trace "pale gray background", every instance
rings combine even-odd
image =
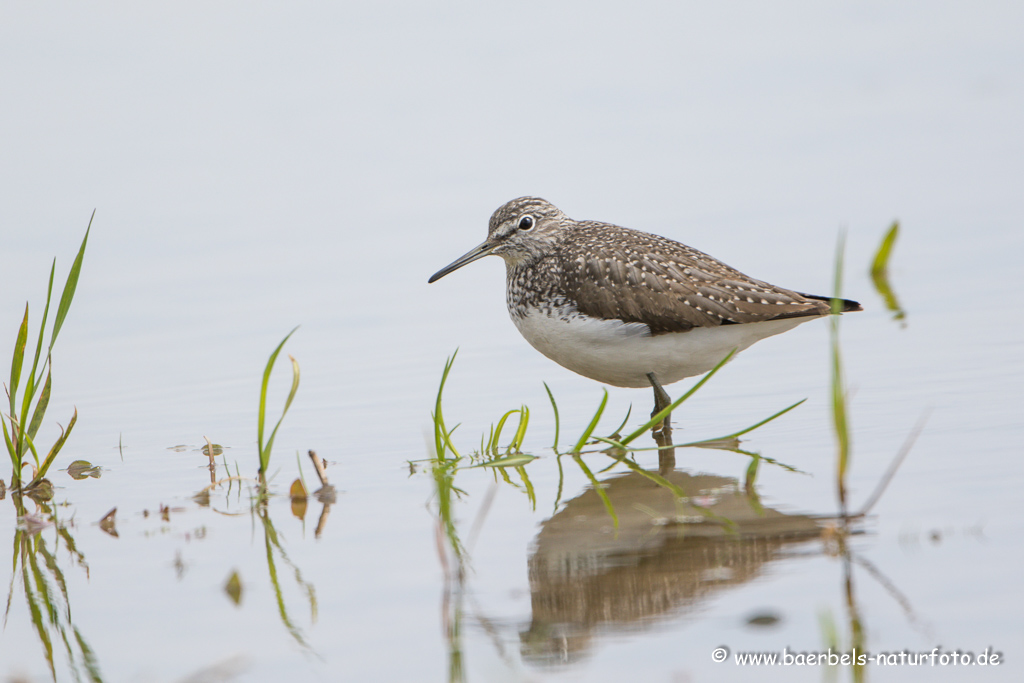
[[[502,265],[491,258],[427,287],[426,277],[482,239],[490,212],[518,194],[543,195],[573,216],[611,221],[686,241],[759,278],[797,289],[828,293],[837,231],[848,230],[846,295],[863,300],[867,312],[843,318],[857,450],[853,476],[858,496],[865,496],[920,413],[932,409],[930,427],[880,508],[873,555],[935,629],[921,637],[881,591],[864,599],[873,647],[999,646],[1020,661],[1021,428],[1021,189],[1024,185],[1024,8],[1015,2],[525,3],[387,2],[2,4],[0,22],[0,360],[8,357],[26,298],[37,322],[46,272],[55,254],[61,282],[93,208],[98,210],[77,298],[57,348],[49,433],[77,406],[81,417],[68,452],[108,466],[106,476],[60,493],[75,504],[92,575],[71,572],[73,606],[110,680],[174,680],[237,651],[248,660],[253,681],[297,668],[322,678],[444,679],[447,655],[440,631],[440,580],[424,475],[407,480],[405,460],[427,457],[423,436],[444,357],[461,347],[445,406],[470,448],[500,413],[525,401],[534,409],[533,449],[541,451],[553,430],[541,381],[548,381],[575,431],[598,403],[601,389],[542,358],[518,337],[504,310]],[[234,612],[218,589],[233,565],[258,582],[261,547],[245,521],[205,545],[181,545],[182,527],[221,524],[196,512],[165,538],[138,520],[141,510],[175,498],[184,506],[206,476],[195,459],[169,461],[166,447],[212,437],[253,470],[257,380],[270,349],[295,324],[303,325],[287,348],[303,363],[303,386],[279,438],[277,464],[293,477],[293,451],[316,447],[335,462],[348,497],[319,545],[292,529],[290,552],[321,592],[321,621],[307,627],[322,660],[290,649],[267,593]],[[754,446],[814,474],[807,479],[767,469],[761,484],[774,502],[820,513],[834,508],[827,403],[826,325],[812,324],[744,353],[680,420],[697,436],[715,436],[807,396],[807,406],[760,437]],[[792,629],[757,638],[751,649],[819,643],[816,616],[826,603],[840,610],[836,566],[819,557],[708,607],[707,619],[670,621],[654,634],[602,643],[580,668],[549,672],[507,666],[479,630],[466,634],[470,680],[527,679],[610,680],[643,672],[652,680],[720,680],[709,649],[744,638],[736,625],[751,607],[778,600]],[[513,496],[500,498],[475,557],[480,597],[515,630],[528,616],[525,552],[546,510],[531,516]],[[872,250],[895,217],[905,227],[893,262],[893,282],[910,315],[906,330],[890,322],[864,273]],[[0,674],[46,671],[24,615],[15,613],[0,639]],[[648,411],[648,391],[612,390],[609,414]],[[116,543],[88,525],[116,503],[127,520]],[[696,465],[738,476],[744,462],[699,456]],[[176,582],[169,563],[183,546],[193,564],[189,580]],[[937,527],[955,539],[942,546],[910,544]],[[977,680],[1016,680],[1017,663]],[[898,680],[941,673],[900,671]],[[985,543],[965,531],[982,525]],[[479,503],[485,479],[466,504]]]

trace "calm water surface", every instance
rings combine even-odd
[[[1012,3],[985,2],[959,9],[877,3],[715,7],[521,4],[507,11],[470,5],[217,7],[0,10],[3,161],[0,186],[0,358],[9,358],[26,299],[37,323],[51,258],[62,281],[93,208],[98,208],[77,296],[54,353],[53,399],[39,441],[50,444],[76,407],[80,419],[56,467],[81,459],[101,467],[100,476],[77,480],[55,468],[53,500],[19,521],[9,493],[0,503],[0,565],[9,571],[0,674],[11,680],[269,681],[302,675],[316,680],[615,681],[822,680],[825,667],[745,667],[712,661],[712,652],[809,652],[850,645],[858,623],[868,652],[996,650],[1006,662],[983,668],[868,665],[866,680],[1020,680],[1024,650],[1020,447],[1024,336],[1020,315],[1022,146],[1021,9]],[[723,450],[681,449],[663,475],[687,500],[597,452],[582,458],[616,512],[617,525],[578,461],[552,453],[555,425],[543,381],[559,400],[562,450],[580,434],[602,398],[601,386],[553,365],[521,340],[504,311],[503,265],[489,258],[428,287],[425,278],[482,239],[491,210],[527,192],[544,196],[575,217],[607,220],[680,239],[760,278],[805,291],[829,292],[836,232],[847,229],[845,294],[866,306],[841,324],[854,447],[850,483],[854,508],[867,498],[922,414],[928,422],[895,479],[843,550],[827,519],[837,512],[827,323],[813,322],[745,351],[675,414],[677,442],[722,436],[807,397],[803,406],[745,437],[742,447],[795,467],[800,473],[762,464],[753,504],[742,488],[749,457]],[[442,487],[431,466],[433,405],[445,359],[458,348],[443,405],[457,447],[468,456],[505,411],[530,406],[526,474],[463,467]],[[285,348],[302,365],[302,385],[275,443],[270,503],[253,505],[259,379],[268,354],[294,325],[302,325]],[[884,231],[896,217],[903,223],[890,274],[907,319],[896,323],[873,289],[866,268]],[[316,489],[307,449],[323,455],[337,498],[295,515],[286,491],[299,472]],[[600,435],[612,432],[632,405],[631,427],[650,409],[649,391],[611,389]],[[203,437],[226,447],[219,463],[244,478],[209,489]],[[280,360],[269,400],[274,420],[289,386]],[[660,472],[657,452],[636,454],[644,472]],[[735,523],[730,535],[693,504]],[[224,588],[235,572],[242,586],[237,604]],[[116,506],[116,537],[98,522]],[[438,512],[450,501],[452,526],[446,532]]]

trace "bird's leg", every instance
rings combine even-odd
[[[658,451],[659,461],[659,475],[666,476],[675,470],[676,463],[675,454],[675,449],[670,430],[666,431],[653,431],[652,435],[659,447]]]
[[[650,382],[653,388],[655,405],[652,414],[652,418],[660,412],[671,405],[672,401],[665,390],[657,380],[653,372],[646,375]],[[670,414],[664,417],[660,425],[655,425],[652,431],[659,432],[666,436],[670,436],[671,432]]]

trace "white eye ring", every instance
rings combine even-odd
[[[533,217],[529,215],[524,215],[526,216],[521,217],[518,224],[518,228],[523,231],[528,231],[532,229],[535,225],[535,221]]]

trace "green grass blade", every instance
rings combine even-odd
[[[884,475],[876,485],[875,489],[857,514],[858,518],[866,515],[881,497],[889,483],[894,477],[899,467],[910,451],[914,443],[922,431],[930,411],[926,411],[920,418],[895,456]]]
[[[684,499],[699,513],[708,519],[720,524],[731,533],[735,531],[735,524],[732,520],[696,503],[677,485],[657,473],[646,470],[636,463],[623,456],[615,459],[623,463],[632,471],[648,479],[667,490],[671,491],[677,499]]]
[[[300,368],[298,362],[294,357],[289,355],[289,359],[291,362],[293,374],[293,381],[284,407],[282,412],[287,412],[295,397],[300,381]]]
[[[68,276],[58,307],[49,345],[51,351],[62,327],[74,296],[78,281],[91,226],[95,213],[95,209],[89,221],[86,233]]]
[[[709,442],[723,441],[735,439],[752,431],[774,420],[804,403],[808,399],[803,399],[795,403],[760,421],[746,428],[731,434],[725,436],[679,445],[682,446],[697,446]]]
[[[755,456],[751,458],[751,460],[745,472],[745,481],[744,486],[746,491],[751,491],[756,482],[756,478],[759,468],[760,458]]]
[[[500,467],[507,467],[511,466],[516,467],[522,466],[531,462],[538,458],[536,456],[521,453],[500,457],[495,459],[470,466],[468,469],[484,467],[489,467],[493,468]]]
[[[592,437],[597,441],[609,444],[610,448],[602,450],[604,453],[615,459],[626,456],[627,454],[640,449],[632,449],[613,439],[605,437],[596,436]],[[614,461],[611,465],[599,471],[599,474],[612,469],[618,463]],[[660,448],[656,448],[652,450],[660,450]]]
[[[554,442],[552,448],[555,453],[558,454],[559,432],[560,428],[559,413],[555,399],[550,389],[546,383],[543,383],[552,406],[554,414],[555,428],[555,433]]]
[[[22,540],[26,532],[19,530],[15,527],[15,531],[12,552],[12,568],[7,600],[2,624],[0,624],[0,629],[5,630],[8,620],[12,603],[15,582],[17,575],[17,570],[19,559],[21,554]],[[15,498],[18,515],[24,514],[23,507],[17,504],[18,498]]]
[[[456,459],[460,459],[462,457],[456,449],[453,442],[451,440],[451,436],[454,432],[461,424],[461,423],[446,432],[442,432],[442,443],[446,448],[452,452]]]
[[[595,475],[602,475],[618,466],[620,463],[620,461],[614,458],[611,463],[605,467],[597,471]],[[607,451],[605,451],[606,454],[613,458],[616,457]]]
[[[851,450],[845,387],[839,341],[839,326],[840,316],[834,314],[830,320],[831,371],[831,398],[833,418],[833,424],[837,442],[837,490],[841,514],[845,517],[847,513],[847,497],[846,480]],[[835,260],[835,276],[832,306],[833,313],[841,309],[843,258],[845,243],[845,234],[841,232],[838,238]]]
[[[41,358],[41,352],[45,330],[52,294],[53,283],[55,272],[56,257],[51,264],[51,270],[48,282],[46,301],[42,318],[34,357],[31,374],[35,377],[35,372],[38,366],[39,359]],[[37,386],[42,379],[42,370],[39,375],[33,383]],[[26,395],[26,405],[23,409],[23,413],[27,413],[27,402],[31,400]]]
[[[555,501],[553,507],[552,514],[557,513],[563,492],[564,480],[564,473],[561,458],[556,454],[556,458],[555,458],[558,469],[558,484]]]
[[[51,386],[51,375],[48,371],[44,385],[35,409],[32,414],[27,434],[29,438],[34,439],[43,419],[49,402]]]
[[[268,465],[272,449],[276,434],[284,419],[297,392],[300,380],[300,371],[298,363],[294,357],[289,356],[292,366],[293,376],[292,385],[284,406],[282,413],[270,435],[267,442],[265,451],[261,455],[261,472],[265,473]]]
[[[528,407],[522,404],[520,411],[520,422],[510,447],[510,452],[520,452],[524,441],[529,422],[530,414]]]
[[[657,473],[646,470],[637,464],[626,458],[620,460],[632,471],[650,480],[663,488],[672,492],[676,499],[684,498],[688,498],[685,492],[677,485]]]
[[[871,270],[872,275],[886,272],[890,256],[899,232],[899,221],[894,221],[883,238],[878,250],[872,263]]]
[[[13,355],[10,379],[8,386],[11,416],[16,418],[18,415],[16,404],[16,398],[23,364],[25,347],[27,342],[29,307],[27,303],[23,320],[19,328]]]
[[[25,379],[25,385],[23,389],[22,411],[18,415],[23,426],[28,418],[28,413],[30,406],[30,402],[35,392],[36,388],[33,381],[33,375],[29,374]],[[19,434],[19,450],[24,453],[24,440],[25,434]]]
[[[38,568],[33,561],[31,570],[23,561],[22,570],[25,595],[28,603],[32,622],[35,628],[37,635],[44,647],[45,658],[55,681],[56,677],[53,659],[53,647],[48,630],[43,620],[43,611],[39,604],[40,599],[31,586],[30,571],[34,573],[38,572]],[[27,554],[32,557],[31,549]]]
[[[493,431],[490,441],[488,450],[493,454],[497,455],[499,448],[499,442],[501,433],[506,422],[510,415],[521,412],[517,409],[513,409],[505,413],[500,419]]]
[[[452,497],[453,493],[457,494],[457,490],[453,484],[455,460],[438,459],[432,466],[432,473],[435,483],[437,502],[438,519],[454,555],[459,562],[463,562],[464,548],[458,533],[453,514]],[[497,471],[505,471],[501,469]]]
[[[298,328],[297,326],[288,333],[271,354],[265,367],[261,385],[258,418],[258,444],[260,460],[260,473],[265,474],[269,459],[269,450],[265,448],[263,439],[265,424],[267,392],[271,373],[278,355],[287,341]]]
[[[505,467],[500,467],[492,471],[498,474],[497,475],[501,477],[504,482],[508,484],[517,489],[521,488],[512,481]]]
[[[876,290],[882,298],[887,309],[894,313],[894,320],[902,320],[906,318],[906,313],[902,308],[889,281],[888,272],[888,264],[898,233],[899,225],[898,221],[893,223],[883,238],[872,264],[870,272],[871,278]]]
[[[833,297],[831,301],[831,313],[837,315],[842,312],[844,305],[842,298],[843,266],[843,256],[845,248],[845,232],[841,230],[838,236],[835,257],[833,292]]]
[[[51,270],[48,282],[47,295],[32,365],[23,393],[21,414],[22,422],[28,414],[37,387],[42,378],[42,373],[37,379],[35,373],[39,362],[51,298],[56,259],[51,263]],[[29,436],[34,437],[34,433],[30,428]]]
[[[626,445],[648,431],[655,425],[659,423],[667,416],[697,391],[717,373],[736,353],[736,349],[733,349],[711,370],[687,392],[669,406],[658,413],[649,421],[636,430],[620,440],[621,444]]]
[[[435,455],[438,460],[445,460],[445,445],[450,446],[449,433],[445,426],[442,409],[442,397],[445,384],[458,352],[458,348],[446,361],[439,387],[436,399],[434,412],[432,416],[432,420],[434,425],[435,445]],[[452,452],[458,457],[460,457],[453,447]]]
[[[621,424],[611,433],[614,435],[619,435],[624,428],[629,419],[631,415],[632,405],[630,405],[628,409],[625,417]]]
[[[65,616],[70,622],[70,604],[68,596],[67,583],[63,572],[60,567],[56,556],[46,548],[45,543],[40,543],[37,552],[38,555],[42,556],[45,566],[52,576],[54,582],[59,590],[65,609]],[[56,605],[56,600],[52,597],[49,599]],[[54,524],[60,523],[54,518]],[[60,549],[58,544],[55,549]],[[46,575],[42,574],[45,580]],[[58,619],[54,619],[55,624]],[[53,594],[52,589],[49,593]]]
[[[82,655],[82,662],[89,676],[89,680],[93,683],[102,683],[103,679],[99,666],[98,660],[94,652],[79,631],[77,627],[73,627],[74,635]]]
[[[838,330],[833,334],[832,355],[832,371],[831,392],[834,430],[836,435],[838,450],[837,468],[838,484],[841,504],[845,507],[845,481],[849,463],[850,447],[850,439],[847,415],[846,399],[841,358],[838,342]]]
[[[21,461],[17,454],[15,445],[13,441],[10,433],[7,428],[7,423],[0,415],[0,427],[2,427],[5,444],[9,453],[15,472],[16,478],[20,473],[21,465]],[[12,424],[12,430],[14,425]]]
[[[579,453],[587,442],[598,424],[606,405],[608,398],[608,393],[606,389],[603,389],[603,398],[597,411],[573,449],[572,453]]]
[[[62,434],[54,444],[44,460],[39,467],[36,475],[29,484],[27,488],[31,488],[39,483],[45,476],[46,472],[56,458],[66,441],[69,437],[77,421],[77,410],[76,408],[66,430],[62,430]]]
[[[268,567],[268,573],[278,609],[279,616],[283,624],[298,644],[305,648],[309,648],[299,628],[295,626],[288,614],[281,587],[273,554],[274,547],[278,545],[275,531],[265,511],[259,515],[264,524],[266,556]]]
[[[619,525],[619,520],[612,504],[603,486],[597,479],[579,455],[572,455],[573,458],[590,482],[594,490],[602,502],[613,521],[614,527],[617,529]]]
[[[27,447],[32,454],[37,467],[39,463],[39,457],[33,442],[22,429],[20,424],[12,417],[10,417],[12,434],[17,434],[22,437],[20,442],[10,438],[6,428],[6,424],[0,421],[3,425],[3,429],[8,448],[12,453],[12,459],[15,469],[13,476],[15,480],[20,480],[20,476],[21,470],[24,464],[24,448]],[[17,450],[20,446],[21,450]]]
[[[25,443],[32,455],[37,468],[40,464],[38,451],[37,450],[32,439],[28,439],[26,434]]]
[[[532,510],[536,512],[536,495],[533,484],[529,478],[525,467],[521,465],[515,467],[515,469],[522,479],[529,502],[530,501]]]

